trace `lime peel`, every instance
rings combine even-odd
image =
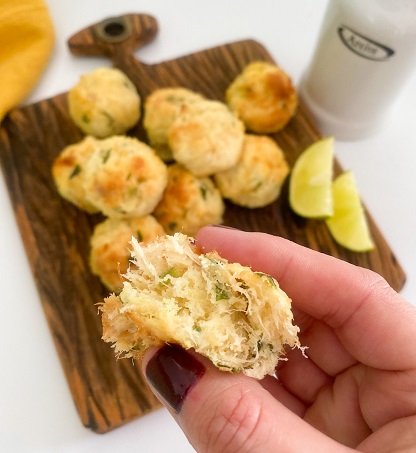
[[[369,227],[357,187],[354,175],[351,171],[346,171],[341,174],[333,181],[332,186],[334,213],[330,218],[326,219],[327,226],[332,236],[337,243],[352,251],[359,252],[364,252],[372,250],[374,246]]]

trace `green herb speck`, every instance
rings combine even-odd
[[[201,184],[200,191],[203,199],[206,200],[207,198],[207,190],[206,186],[202,185]]]
[[[169,275],[175,278],[177,278],[181,276],[181,274],[178,268],[174,266],[173,266],[167,270],[167,271],[163,273],[158,277],[163,278],[166,276]]]
[[[104,164],[109,160],[111,153],[112,150],[111,149],[107,149],[105,153],[102,160],[103,164]]]
[[[141,232],[141,231],[138,230],[136,233],[137,240],[140,242],[144,241],[143,240],[143,236]]]
[[[252,191],[257,191],[263,184],[264,183],[260,181],[253,187]]]
[[[274,278],[268,274],[267,274],[260,272],[256,272],[254,273],[262,277],[266,277],[271,285],[274,287],[276,287],[276,283]]]
[[[137,342],[131,349],[134,351],[140,351],[143,347],[143,346],[142,342]]]
[[[229,299],[230,297],[228,293],[225,289],[225,288],[219,285],[216,285],[215,289],[216,293],[216,301],[217,301],[225,299]]]
[[[113,125],[115,121],[113,117],[107,112],[103,110],[102,109],[101,114],[102,114],[106,117],[110,126],[112,126]]]
[[[78,175],[81,171],[82,170],[81,166],[77,164],[74,168],[72,172],[69,177],[69,179],[71,179]]]
[[[172,222],[170,223],[169,223],[168,227],[170,231],[175,231],[178,225],[176,222]]]

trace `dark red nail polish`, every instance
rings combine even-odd
[[[145,372],[146,376],[150,383],[164,400],[177,412],[181,412],[180,411],[188,393],[205,373],[205,367],[189,353],[179,346],[174,344],[169,344],[160,348],[152,358],[148,362]]]

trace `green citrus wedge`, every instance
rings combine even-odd
[[[334,145],[334,141],[333,136],[320,140],[308,147],[298,158],[293,167],[289,185],[289,203],[294,212],[301,216],[311,218],[325,218],[333,215],[332,187]]]
[[[351,171],[346,171],[337,177],[332,185],[334,213],[332,217],[326,219],[326,223],[332,236],[336,242],[352,251],[363,252],[373,249],[374,245],[372,240],[364,210],[362,205],[354,176]]]

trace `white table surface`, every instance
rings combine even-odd
[[[3,176],[0,171],[0,273],[1,303],[0,356],[1,360],[0,383],[0,452],[115,452],[126,451],[151,452],[187,452],[194,451],[164,408],[104,435],[96,434],[83,427],[76,412],[41,306],[16,223]],[[80,74],[110,63],[101,59],[84,59],[71,56],[66,45],[67,38],[82,28],[107,17],[133,12],[151,13],[158,20],[160,31],[156,39],[136,54],[144,62],[155,63],[221,44],[253,37],[264,45],[276,61],[298,82],[310,59],[327,0],[225,0],[196,1],[190,0],[70,0],[47,0],[56,29],[56,45],[49,65],[38,85],[26,102],[31,103],[66,91],[76,83]],[[407,274],[407,282],[401,294],[416,304],[416,136],[415,129],[416,107],[416,75],[415,71],[392,108],[388,123],[378,134],[365,140],[350,142],[336,141],[336,154],[344,168],[354,170],[362,197]]]

